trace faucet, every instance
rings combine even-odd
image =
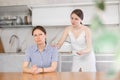
[[[11,44],[11,47],[16,39],[17,41],[16,53],[17,51],[18,53],[21,52],[20,43],[19,37],[15,35],[13,35],[10,37],[9,44]]]

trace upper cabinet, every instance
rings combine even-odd
[[[33,25],[37,25],[52,26],[67,25],[70,25],[70,12],[74,9],[72,7],[68,6],[41,6],[37,7],[32,7],[32,23]]]
[[[84,3],[77,3],[65,4],[61,4],[45,5],[38,5],[40,6],[33,5],[31,6],[32,12],[32,24],[35,25],[53,26],[59,26],[66,25],[70,25],[70,15],[73,10],[78,8],[83,10],[84,14],[84,18],[83,23],[86,24],[90,24],[93,17],[96,13],[97,10],[96,9],[93,2],[88,2]],[[106,2],[106,8],[104,12],[103,11],[101,17],[105,25],[106,24],[119,24],[119,1],[109,1],[111,2]]]
[[[0,26],[5,24],[16,25],[16,24],[19,25],[19,24],[24,25],[29,24],[34,26],[36,25],[53,26],[60,26],[69,25],[71,24],[70,19],[70,15],[73,10],[78,8],[83,10],[84,14],[84,17],[83,24],[90,24],[93,17],[96,13],[96,12],[100,13],[96,10],[93,0],[79,0],[67,1],[63,0],[57,1],[59,0],[54,0],[52,3],[51,0],[34,0],[36,1],[30,0],[13,1],[11,0],[9,3],[9,0],[1,0],[0,3],[0,4],[3,3],[5,5],[15,5],[13,6],[0,6]],[[118,0],[106,0],[106,8],[104,12],[103,11],[101,17],[104,24],[119,24],[120,22],[120,1]],[[25,5],[29,5],[29,9],[28,6]],[[42,5],[43,4],[45,5]]]
[[[27,7],[29,6],[23,5],[18,5],[16,6],[0,6],[0,27],[14,27],[12,26],[16,27],[15,26],[27,25],[31,25],[31,20],[32,22],[31,17],[31,12],[29,8]]]

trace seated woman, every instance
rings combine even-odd
[[[58,54],[57,48],[53,47],[50,46],[46,41],[46,30],[41,26],[37,26],[33,28],[32,33],[32,34],[34,38],[34,40],[36,44],[33,45],[26,50],[25,55],[25,60],[23,64],[23,72],[31,73],[33,74],[37,74],[43,72],[54,72],[56,69],[57,68]],[[29,64],[31,64],[30,68],[29,65]]]

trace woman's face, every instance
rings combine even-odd
[[[35,41],[38,45],[43,44],[44,44],[46,39],[46,34],[45,36],[44,32],[40,31],[42,30],[36,29],[33,33],[34,39]]]
[[[79,16],[77,16],[74,12],[71,16],[71,24],[74,26],[79,26],[81,21],[82,21]]]

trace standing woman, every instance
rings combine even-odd
[[[70,16],[71,18],[71,23],[72,25],[65,28],[64,32],[63,32],[62,36],[57,44],[57,47],[60,48],[66,39],[68,35],[70,37],[72,49],[73,56],[73,60],[72,71],[75,72],[80,72],[78,71],[85,72],[95,72],[96,70],[96,66],[95,57],[94,53],[92,49],[91,33],[90,29],[86,26],[83,25],[82,22],[84,16],[82,10],[78,9],[77,9],[73,10],[73,11]]]
[[[25,55],[25,62],[23,64],[23,72],[31,73],[33,74],[37,74],[43,72],[54,72],[56,69],[57,68],[58,54],[57,48],[53,47],[50,46],[46,41],[46,30],[41,26],[37,26],[33,28],[32,33],[32,34],[34,38],[34,40],[36,44],[35,44],[27,49]],[[29,64],[31,64],[31,67],[29,67]]]

